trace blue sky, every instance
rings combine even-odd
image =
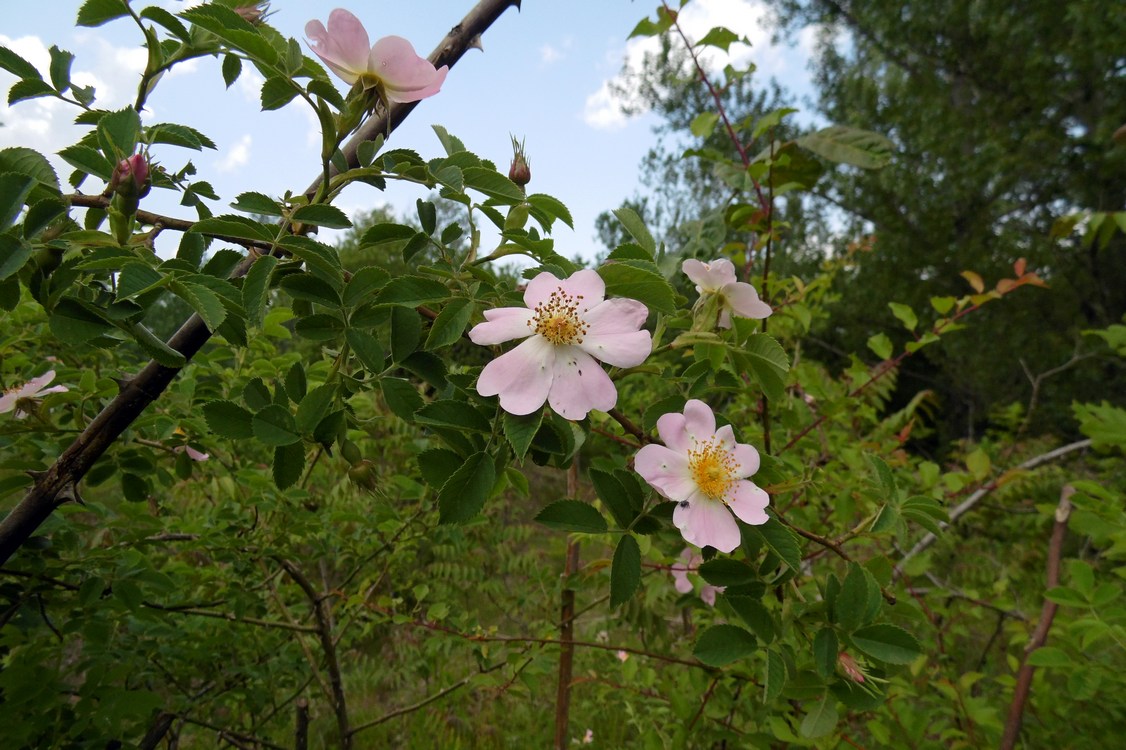
[[[556,228],[557,251],[591,257],[599,250],[593,225],[598,213],[615,208],[637,189],[639,163],[653,142],[651,114],[625,118],[606,87],[627,62],[639,62],[645,43],[625,38],[640,19],[655,12],[656,2],[524,0],[522,10],[508,9],[482,39],[484,51],[470,50],[450,73],[440,94],[424,101],[392,136],[391,145],[415,149],[426,159],[443,154],[430,126],[438,123],[463,140],[471,151],[506,166],[511,156],[510,134],[525,139],[534,177],[528,190],[555,195],[572,210],[576,229]],[[225,213],[238,193],[252,190],[276,195],[304,190],[318,169],[319,138],[311,111],[298,102],[280,111],[261,112],[257,97],[261,79],[249,67],[230,90],[224,88],[217,61],[207,59],[184,67],[163,79],[151,99],[146,122],[182,122],[203,131],[219,145],[218,151],[194,152],[166,147],[155,154],[167,168],[177,169],[190,159],[223,199],[211,205],[215,213]],[[73,27],[79,0],[53,0],[9,5],[0,28],[0,42],[46,71],[48,47],[54,44],[77,55],[71,73],[76,82],[96,85],[99,107],[126,107],[135,95],[137,77],[144,64],[140,32],[130,20],[119,20],[94,29]],[[363,21],[373,40],[391,33],[409,38],[425,57],[474,4],[471,0],[370,0],[345,5],[338,0],[273,0],[270,24],[304,43],[304,24],[311,19],[326,20],[333,7],[347,7]],[[796,46],[772,47],[763,11],[753,0],[692,0],[681,19],[697,38],[713,25],[725,25],[752,38],[753,47],[732,46],[736,62],[753,60],[764,77],[774,76],[797,92],[808,91],[807,61],[814,37],[804,33]],[[83,131],[70,124],[77,110],[60,102],[42,99],[0,107],[0,147],[23,144],[49,155],[75,141]],[[417,188],[400,186],[383,193],[359,185],[345,193],[338,205],[350,214],[390,202],[398,214],[412,209],[416,198],[425,196]],[[160,190],[145,200],[146,209],[186,218],[194,213]],[[191,4],[176,0],[133,0],[134,8],[157,3],[176,13]],[[14,78],[0,70],[0,89],[6,90]],[[102,188],[88,181],[84,188],[92,193]]]

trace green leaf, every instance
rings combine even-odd
[[[634,240],[648,253],[652,260],[656,253],[656,243],[641,217],[634,211],[626,206],[612,211],[615,216]]]
[[[799,571],[801,564],[801,552],[795,535],[775,518],[771,518],[766,524],[748,527],[762,536],[765,542],[792,571]]]
[[[301,437],[297,430],[294,418],[288,409],[278,404],[270,404],[253,415],[252,426],[255,437],[266,445],[275,446],[290,445],[299,441]]]
[[[254,192],[245,192],[238,195],[235,202],[231,204],[231,208],[253,214],[277,216],[284,216],[283,207],[271,197],[262,193]]]
[[[301,398],[297,409],[295,424],[298,431],[302,433],[311,433],[329,413],[335,401],[336,391],[336,386],[332,384],[324,384],[310,391]],[[293,388],[289,388],[287,378],[287,390],[292,398],[294,394]]]
[[[764,643],[773,642],[775,635],[774,621],[766,607],[760,600],[750,596],[732,595],[725,595],[724,599],[739,616]]]
[[[254,438],[253,416],[248,410],[230,401],[221,400],[206,403],[203,407],[203,415],[212,432],[222,437],[238,440]]]
[[[632,535],[626,534],[621,537],[613,557],[610,578],[610,607],[616,607],[629,600],[640,586],[641,568],[641,554],[639,545]]]
[[[905,328],[909,331],[914,331],[918,323],[917,316],[911,307],[900,303],[889,302],[888,305],[895,317],[902,322]]]
[[[716,558],[703,563],[699,567],[698,573],[709,583],[715,586],[736,586],[752,582],[758,578],[755,570],[743,562],[729,558]]]
[[[299,442],[275,447],[272,471],[273,479],[278,489],[284,490],[298,482],[305,468],[305,455],[304,446]]]
[[[418,465],[424,480],[427,484],[439,490],[445,483],[464,463],[464,457],[448,449],[436,448],[424,451],[418,455]]]
[[[1033,651],[1028,657],[1027,662],[1030,666],[1069,669],[1077,666],[1068,654],[1062,648],[1047,646],[1042,646]]]
[[[495,482],[496,476],[493,458],[487,453],[482,451],[471,456],[443,485],[438,495],[439,519],[441,523],[457,523],[469,520],[480,512]]]
[[[880,661],[890,664],[909,664],[922,655],[922,649],[916,638],[906,630],[890,624],[882,623],[860,629],[851,634],[850,639],[855,646],[868,655]]]
[[[628,528],[637,514],[633,507],[628,494],[623,484],[611,474],[597,469],[590,469],[588,474],[598,497],[607,507],[620,528]]]
[[[242,67],[241,59],[233,54],[227,54],[223,59],[221,71],[226,87],[230,88],[239,77],[241,73]]]
[[[531,208],[531,213],[546,231],[549,231],[555,219],[560,220],[569,227],[574,228],[572,215],[565,205],[557,199],[549,195],[543,194],[533,194],[528,196],[526,200]]]
[[[785,661],[781,653],[774,649],[767,650],[766,668],[763,693],[764,697],[764,703],[769,704],[781,695],[786,683],[787,671]]]
[[[346,332],[346,340],[362,365],[369,371],[373,373],[381,373],[385,367],[384,361],[386,355],[377,339],[372,335],[360,330],[349,328]]]
[[[408,422],[413,422],[415,412],[423,406],[423,399],[413,384],[406,380],[398,378],[385,377],[380,380],[381,389],[386,403],[393,413]]]
[[[30,176],[12,173],[0,174],[0,231],[12,226],[23,207],[25,201],[31,191],[36,185],[36,180]]]
[[[758,333],[750,336],[741,348],[735,350],[737,356],[747,369],[751,370],[762,387],[764,393],[769,400],[775,401],[783,397],[786,375],[789,370],[789,362],[784,350],[774,338],[766,334]]]
[[[834,730],[838,720],[838,713],[836,707],[836,700],[834,696],[827,693],[815,707],[804,717],[800,726],[801,737],[810,738],[816,738],[826,736]]]
[[[205,323],[210,331],[215,332],[227,316],[227,310],[218,296],[208,287],[201,284],[172,280],[168,285],[169,290],[189,304]]]
[[[705,46],[714,46],[727,52],[731,44],[742,41],[741,37],[725,27],[719,27],[718,26],[710,29],[694,46],[698,47]]]
[[[664,277],[652,271],[632,265],[633,261],[622,261],[605,264],[596,270],[605,282],[607,295],[630,298],[642,302],[652,311],[671,313],[676,311],[674,290]]]
[[[401,362],[415,351],[421,338],[422,324],[420,316],[413,308],[396,306],[392,310],[390,340],[392,361]]]
[[[695,117],[690,124],[690,132],[697,137],[706,139],[711,136],[719,119],[718,114],[710,112],[702,112]]]
[[[1048,590],[1045,594],[1045,598],[1052,602],[1063,606],[1083,608],[1089,607],[1089,602],[1077,590],[1067,587],[1056,587]]]
[[[870,350],[883,360],[889,359],[893,351],[893,345],[889,337],[885,333],[880,333],[870,337],[867,342],[867,345]]]
[[[423,304],[449,298],[449,289],[443,284],[432,279],[414,276],[403,276],[391,280],[383,288],[376,297],[376,304],[401,305],[416,307]]]
[[[442,309],[433,323],[425,345],[426,350],[432,350],[453,344],[460,339],[474,312],[474,306],[470,300],[463,298],[452,298]]]
[[[721,667],[743,658],[755,652],[758,647],[756,639],[747,631],[740,627],[728,624],[713,625],[700,634],[695,645],[694,654],[697,659],[707,665],[715,667]]]
[[[230,45],[245,52],[255,61],[271,68],[278,63],[278,52],[256,28],[231,9],[216,2],[195,7],[178,14],[192,23],[211,32]]]
[[[523,202],[525,198],[523,190],[504,175],[486,167],[470,166],[462,170],[466,187],[474,189],[490,197],[506,203],[516,203]]]
[[[115,161],[132,155],[136,149],[141,133],[141,124],[139,114],[131,106],[124,109],[106,113],[99,120],[97,126],[97,136],[103,152],[107,157]]]
[[[345,323],[339,316],[327,313],[316,313],[298,319],[293,328],[298,335],[313,341],[331,341],[337,339],[345,330]]]
[[[109,332],[115,328],[100,315],[89,309],[77,301],[70,298],[63,298],[55,307],[50,316],[49,323],[52,333],[65,344],[74,345],[86,344],[92,340]]]
[[[122,267],[118,280],[116,299],[121,300],[136,296],[162,285],[166,277],[161,272],[142,262],[136,261],[127,263]]]
[[[278,285],[294,298],[317,303],[332,307],[340,307],[340,296],[330,284],[312,273],[302,272],[284,276]]]
[[[449,399],[432,402],[418,410],[415,415],[415,421],[420,424],[473,430],[486,433],[491,432],[491,426],[488,420],[473,406],[466,402]]]
[[[541,425],[543,411],[541,409],[527,415],[514,415],[504,411],[502,420],[505,436],[512,448],[515,458],[522,461],[528,450],[534,437]]]
[[[31,256],[32,249],[30,245],[8,234],[0,234],[0,280],[6,279],[19,271]]]
[[[0,69],[6,70],[21,79],[37,79],[41,80],[41,74],[34,66],[12,50],[4,46],[0,46]]]
[[[279,262],[277,257],[270,255],[265,255],[259,257],[253,264],[244,278],[242,289],[243,307],[246,314],[248,323],[255,326],[260,326],[269,296],[270,283],[272,274]]]
[[[597,534],[606,532],[608,528],[606,521],[598,511],[591,505],[575,500],[560,500],[549,505],[536,515],[534,520],[550,528],[566,532],[589,533]]]
[[[851,632],[863,624],[868,605],[868,585],[864,571],[859,564],[852,562],[849,566],[849,570],[843,582],[842,587],[835,600],[834,611],[837,623],[847,632]]]
[[[354,307],[364,302],[389,281],[390,277],[388,273],[382,269],[374,266],[367,266],[356,271],[347,283],[343,295],[343,304],[347,307]]]
[[[112,176],[113,166],[109,160],[98,150],[84,145],[73,145],[59,151],[59,156],[68,164],[78,170],[92,175],[104,181],[109,182]]]
[[[886,166],[890,161],[894,148],[892,142],[884,136],[873,132],[839,125],[835,125],[801,137],[795,140],[797,145],[830,161],[848,164],[867,169],[877,169]]]
[[[292,215],[292,220],[315,225],[332,229],[345,229],[353,227],[352,223],[345,213],[334,206],[323,204],[312,204],[297,208]]]
[[[28,78],[17,82],[11,86],[8,92],[8,105],[16,103],[16,102],[55,94],[53,87],[49,84],[37,78]]]
[[[50,68],[49,72],[52,84],[59,92],[65,92],[70,86],[70,69],[75,56],[71,53],[60,49],[56,46],[52,45],[49,50],[50,58]]]
[[[839,650],[838,641],[835,633],[831,627],[823,627],[815,636],[813,645],[815,664],[818,674],[826,680],[835,674]]]
[[[128,15],[128,9],[125,0],[86,0],[80,7],[77,16],[76,25],[87,27],[97,27],[111,20]]]

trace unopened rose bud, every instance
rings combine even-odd
[[[509,173],[509,179],[516,184],[523,187],[529,183],[531,178],[530,167],[526,158],[523,141],[517,141],[513,135],[512,140],[514,154]]]
[[[377,484],[377,478],[374,469],[374,464],[367,459],[363,459],[349,468],[348,475],[351,481],[360,487],[367,490],[374,490]]]
[[[144,154],[138,153],[121,160],[116,167],[110,182],[110,190],[113,194],[121,196],[127,200],[134,200],[144,197],[151,190],[150,168]]]
[[[854,658],[846,652],[841,651],[838,656],[838,663],[845,675],[854,682],[861,683],[865,683],[865,676]]]

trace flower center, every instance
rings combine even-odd
[[[714,439],[705,443],[699,443],[688,452],[689,468],[693,479],[702,493],[714,500],[722,500],[735,480],[735,462],[731,454]]]
[[[578,312],[579,302],[583,299],[583,295],[569,295],[561,289],[556,289],[550,296],[548,300],[535,306],[534,311],[534,331],[556,345],[582,344],[583,337],[590,325],[582,320]]]

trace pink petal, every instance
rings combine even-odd
[[[698,489],[690,474],[688,461],[685,455],[656,444],[649,444],[641,448],[635,456],[634,465],[635,471],[663,496],[672,501],[680,501],[687,498]]]
[[[562,282],[562,287],[567,294],[582,298],[578,306],[579,313],[585,318],[585,313],[603,302],[605,298],[605,284],[601,277],[596,271],[589,269],[583,269],[574,273]]]
[[[6,413],[12,411],[15,407],[19,395],[15,391],[8,393],[4,393],[0,398],[0,414]]]
[[[741,282],[726,285],[722,289],[722,293],[733,313],[740,317],[755,319],[762,319],[770,316],[773,311],[771,307],[760,299],[756,291],[752,285]]]
[[[561,287],[561,280],[549,272],[545,271],[535,276],[526,286],[524,294],[525,305],[530,309],[548,301],[552,293]]]
[[[693,446],[688,438],[685,428],[685,416],[681,413],[672,412],[665,414],[658,418],[657,423],[658,434],[666,446],[682,454],[686,454]]]
[[[468,336],[473,343],[481,345],[493,345],[519,338],[524,338],[534,333],[534,327],[531,323],[534,314],[526,308],[513,307],[485,310],[484,315],[486,321],[477,325],[469,331]]]
[[[414,102],[437,93],[445,79],[448,69],[445,65],[441,70],[436,70],[430,61],[417,55],[411,43],[402,37],[388,36],[377,41],[370,51],[367,66],[368,70],[382,81],[389,100],[393,102]]]
[[[644,323],[649,311],[643,304],[634,300],[618,298],[603,301],[585,314],[582,319],[590,325],[580,346],[585,351],[597,359],[613,366],[632,367],[641,364],[652,351],[652,340],[649,331],[638,330]]]
[[[361,22],[349,11],[342,9],[335,9],[330,13],[327,30],[321,22],[316,20],[310,21],[306,24],[305,31],[314,52],[332,70],[349,84],[353,84],[367,68],[370,49],[368,35]]]
[[[729,553],[739,546],[741,538],[737,523],[723,503],[709,499],[701,493],[697,493],[685,503],[679,503],[674,511],[673,524],[680,529],[685,540],[699,547],[711,546],[724,553]]]
[[[683,567],[674,565],[671,570],[674,580],[674,586],[677,591],[682,594],[691,592],[694,589],[692,583],[688,580],[687,569]]]
[[[40,393],[41,389],[49,383],[55,378],[55,371],[52,369],[37,377],[30,380],[19,389],[20,393],[26,396],[34,396]]]
[[[764,510],[769,505],[769,495],[750,481],[740,480],[735,485],[732,495],[729,499],[728,504],[732,512],[741,520],[751,525],[763,525],[770,519]]]
[[[736,463],[734,472],[735,476],[741,478],[748,477],[756,473],[760,466],[760,457],[758,452],[752,445],[739,443],[735,445],[732,453]]]
[[[706,584],[702,588],[699,595],[702,600],[707,604],[714,607],[717,593],[723,590],[721,588]]]
[[[552,371],[557,348],[541,336],[533,336],[512,350],[492,361],[483,368],[476,386],[478,393],[484,396],[499,395],[501,407],[507,412],[517,415],[529,414],[541,407],[547,398],[552,386]]]
[[[685,260],[682,265],[682,270],[697,286],[699,292],[716,292],[727,284],[736,282],[734,264],[729,260],[720,258],[707,264],[695,259]]]
[[[689,438],[698,442],[705,442],[710,440],[715,436],[716,426],[714,414],[708,405],[698,399],[691,399],[686,403],[684,411],[686,432]]]
[[[548,398],[551,409],[568,420],[582,420],[590,410],[610,411],[616,403],[617,393],[614,384],[599,364],[581,349],[573,346],[556,347],[552,381]]]

